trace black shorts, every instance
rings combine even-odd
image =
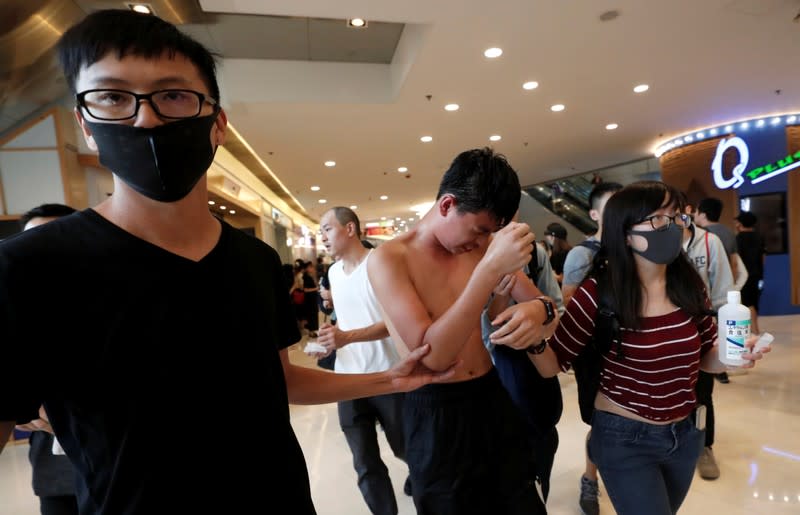
[[[535,487],[535,472],[531,458],[527,426],[500,381],[496,371],[492,370],[484,376],[465,382],[427,386],[407,394],[404,406],[404,428],[406,436],[406,456],[410,471],[414,501],[418,515],[532,515],[545,514],[546,510]]]

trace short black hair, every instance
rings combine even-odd
[[[720,199],[713,197],[709,197],[699,201],[697,208],[698,213],[704,213],[709,221],[714,222],[718,222],[720,218],[723,208],[723,204]]]
[[[588,200],[590,209],[597,209],[599,205],[597,205],[604,195],[608,193],[615,193],[623,188],[622,184],[615,182],[601,182],[594,186],[589,195]]]
[[[548,224],[545,231],[545,235],[552,236],[559,239],[566,240],[568,234],[567,230],[564,226],[557,222],[553,222]]]
[[[185,56],[197,67],[209,90],[210,96],[220,102],[220,93],[216,75],[216,67],[214,55],[200,43],[178,30],[176,26],[153,15],[137,13],[131,10],[109,9],[94,12],[66,31],[57,43],[57,53],[71,92],[76,93],[76,83],[78,75],[83,68],[90,66],[113,51],[120,60],[127,55],[134,55],[149,59],[157,58],[166,52],[171,58],[178,54]]]
[[[348,223],[354,223],[356,235],[359,239],[361,236],[360,220],[354,211],[348,207],[340,206],[330,208],[338,222],[344,227]]]
[[[751,228],[756,225],[758,220],[756,215],[751,212],[747,211],[743,211],[735,218],[744,228]]]
[[[24,213],[19,220],[22,230],[33,218],[56,218],[66,216],[76,212],[76,209],[66,205],[55,203],[45,203],[47,204],[42,204]]]
[[[521,194],[521,188],[517,174],[502,154],[495,153],[490,147],[468,150],[459,154],[453,161],[442,179],[437,196],[437,200],[446,194],[454,195],[458,212],[476,213],[486,210],[501,225],[507,224],[518,210]]]

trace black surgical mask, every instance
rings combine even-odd
[[[667,265],[673,262],[681,253],[683,240],[683,228],[673,222],[666,230],[656,231],[648,231],[630,230],[628,234],[642,236],[647,240],[647,249],[643,251],[638,251],[632,247],[632,250],[646,259],[654,263]]]
[[[86,122],[99,149],[99,161],[132,188],[148,198],[163,202],[175,202],[185,197],[194,187],[211,165],[216,151],[210,141],[210,132],[217,118],[217,113],[208,116],[185,119],[150,128],[142,128],[123,124]]]

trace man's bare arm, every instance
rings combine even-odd
[[[341,348],[352,343],[371,341],[383,339],[390,336],[386,325],[382,320],[376,323],[366,327],[343,331],[337,325],[327,324],[323,324],[318,331],[317,343],[324,346],[329,350],[325,355],[329,355],[333,350]]]
[[[0,421],[0,454],[13,433],[16,422],[14,421]]]
[[[421,360],[423,364],[433,370],[444,370],[455,361],[472,334],[479,326],[480,316],[493,289],[504,275],[521,269],[530,258],[532,236],[526,224],[511,223],[493,236],[493,240],[482,259],[475,268],[462,292],[451,306],[436,321],[432,320],[411,279],[406,263],[405,248],[400,245],[384,245],[375,250],[368,263],[369,278],[378,299],[386,315],[396,330],[400,339],[411,350],[425,344],[430,344],[431,352]]]
[[[420,365],[420,359],[431,350],[428,346],[422,346],[411,353],[390,369],[383,372],[364,374],[348,374],[332,373],[324,370],[295,365],[290,362],[287,348],[280,351],[289,402],[295,404],[321,404],[398,392],[408,392],[430,383],[445,382],[453,376],[455,365],[441,372],[434,372]]]

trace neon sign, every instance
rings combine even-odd
[[[719,189],[738,188],[745,182],[744,177],[749,177],[751,184],[757,184],[787,172],[800,166],[800,151],[791,154],[775,162],[756,168],[744,173],[749,161],[749,150],[744,140],[738,137],[733,137],[721,140],[717,147],[716,153],[711,167],[715,184]],[[739,161],[734,167],[730,178],[724,178],[722,167],[723,154],[730,148],[735,148],[739,155]]]

